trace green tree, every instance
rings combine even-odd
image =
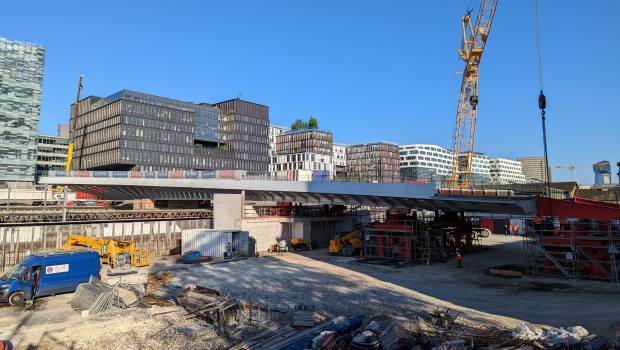
[[[301,120],[303,119],[296,119],[291,126],[291,129],[294,130],[303,130],[308,128],[308,123],[307,123]]]
[[[319,127],[317,119],[315,117],[311,116],[308,121],[308,128],[311,129],[319,129]]]

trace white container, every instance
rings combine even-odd
[[[182,253],[193,251],[197,251],[203,256],[208,256],[216,258],[229,258],[235,255],[248,256],[248,243],[249,235],[248,231],[228,230],[204,229],[188,229],[182,231]]]

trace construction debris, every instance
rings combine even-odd
[[[80,284],[68,302],[72,307],[78,310],[85,316],[108,312],[115,306],[122,308],[128,308],[138,305],[143,307],[142,299],[143,293],[136,286],[125,283],[121,283],[114,285],[110,285],[99,280],[91,276],[88,283],[84,283]]]
[[[293,312],[293,319],[292,323],[294,328],[299,329],[309,328],[315,326],[315,321],[314,312],[310,311],[307,305],[300,304],[296,306],[295,310]]]
[[[178,303],[192,315],[200,318],[213,325],[214,330],[221,336],[229,337],[232,334],[231,329],[239,325],[239,315],[237,311],[239,307],[237,303],[234,299],[222,296],[215,290],[198,286],[194,288],[189,288],[180,293],[177,297]]]
[[[82,312],[83,316],[106,312],[110,310],[113,304],[112,287],[91,276],[91,277],[88,283],[80,284],[69,301],[68,302],[72,307]]]

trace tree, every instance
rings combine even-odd
[[[308,129],[319,129],[319,127],[317,119],[315,117],[311,116],[308,121]]]
[[[308,128],[308,123],[305,122],[298,118],[298,119],[295,120],[291,126],[291,129],[294,130],[303,130]]]

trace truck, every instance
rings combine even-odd
[[[4,275],[0,276],[0,301],[15,306],[22,306],[26,300],[31,300],[37,297],[49,296],[69,292],[74,292],[81,283],[88,282],[91,277],[100,278],[101,266],[98,252],[91,250],[84,250],[35,252],[7,271]]]

